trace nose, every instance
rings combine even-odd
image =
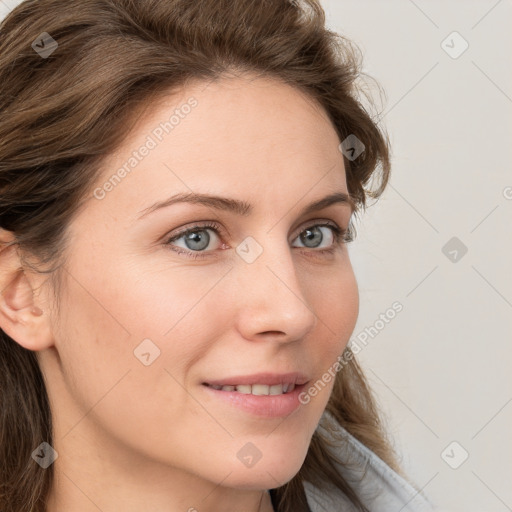
[[[310,306],[294,262],[292,250],[287,242],[272,240],[268,235],[263,247],[263,252],[251,264],[239,257],[233,271],[237,286],[238,314],[237,318],[238,330],[245,339],[254,341],[272,339],[281,343],[286,343],[304,338],[314,327],[319,319]]]

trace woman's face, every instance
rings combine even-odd
[[[54,348],[37,353],[47,380],[54,413],[57,464],[85,468],[94,458],[128,476],[135,470],[175,476],[173,482],[208,481],[242,489],[269,489],[285,484],[299,471],[332,389],[332,380],[303,406],[296,391],[283,395],[279,383],[307,381],[306,390],[330,369],[347,344],[358,316],[358,291],[346,244],[336,242],[334,226],[347,229],[352,211],[349,202],[339,201],[307,212],[307,206],[334,193],[348,193],[340,142],[326,114],[298,91],[271,79],[225,78],[216,83],[192,85],[152,106],[117,152],[109,157],[91,198],[69,226],[70,242],[58,322],[54,322]],[[167,201],[178,194],[216,196],[223,199],[184,201],[153,209],[153,204]],[[236,391],[217,390],[204,384],[246,385]],[[250,396],[246,392],[278,394],[270,396]],[[183,231],[194,226],[193,232],[183,236]]]

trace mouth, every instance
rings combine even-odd
[[[262,383],[260,379],[244,382],[237,385],[238,380],[228,380],[226,384],[222,382],[203,382],[202,387],[206,392],[210,399],[216,400],[221,407],[227,405],[255,417],[271,419],[270,418],[286,417],[301,407],[299,396],[305,388],[308,381],[302,378],[298,381],[295,377],[282,380],[274,377],[262,379],[268,382],[273,380],[274,383]]]
[[[290,383],[269,385],[265,384],[250,384],[224,385],[204,383],[202,384],[219,391],[236,392],[243,394],[248,394],[258,396],[273,395],[271,396],[281,395],[293,392],[296,386],[295,382],[288,382]]]
[[[244,394],[250,394],[259,396],[264,395],[279,395],[292,392],[296,386],[300,386],[308,382],[309,378],[304,374],[299,372],[279,373],[273,373],[268,372],[241,376],[226,377],[218,380],[209,380],[202,383],[204,385],[218,390],[234,392],[235,391]]]
[[[248,413],[262,417],[271,417],[286,416],[301,406],[299,396],[311,379],[303,373],[297,372],[289,373],[262,373],[250,375],[227,377],[217,380],[209,380],[201,383],[211,398],[217,398]]]

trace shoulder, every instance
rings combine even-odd
[[[322,436],[332,442],[330,449],[343,464],[336,464],[337,469],[352,486],[360,499],[370,512],[385,512],[389,511],[414,512],[431,512],[435,510],[433,506],[424,495],[391,468],[375,454],[338,424],[326,410],[317,429]],[[356,510],[346,496],[336,488],[332,488],[328,491],[319,489],[308,482],[304,482],[304,487],[311,512],[335,511],[340,510],[351,512]],[[327,423],[334,432],[334,436],[325,427]]]

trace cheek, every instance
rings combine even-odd
[[[222,280],[229,267],[219,266],[198,266],[173,264],[165,266],[159,260],[158,264],[145,263],[138,266],[142,270],[138,270],[125,277],[118,275],[112,285],[112,300],[117,306],[119,313],[135,335],[145,337],[149,330],[164,340],[171,338],[189,321],[190,317],[195,317],[195,324],[199,329],[198,318],[198,306],[202,306],[203,301],[210,295],[214,288],[222,287]],[[210,316],[216,310],[211,308]]]
[[[321,288],[315,293],[314,310],[318,317],[317,335],[312,335],[310,342],[310,352],[318,371],[313,380],[312,385],[306,391],[303,403],[311,404],[320,415],[327,404],[337,373],[343,369],[338,362],[352,335],[356,324],[359,312],[359,293],[356,279],[351,267],[347,266]]]
[[[153,456],[162,455],[168,460],[185,458],[190,446],[177,449],[194,429],[198,418],[202,418],[201,407],[184,391],[183,384],[188,368],[200,357],[208,340],[206,333],[216,336],[213,331],[201,323],[201,317],[212,319],[213,304],[199,300],[212,285],[208,280],[191,284],[189,279],[183,278],[166,281],[153,276],[141,279],[136,276],[122,280],[111,274],[108,282],[99,280],[95,282],[75,270],[62,300],[60,328],[56,336],[65,390],[61,395],[60,415],[64,434],[73,424],[73,435],[85,436],[91,423],[102,427],[100,431],[137,451]],[[77,282],[87,282],[87,290]],[[208,442],[215,442],[213,436]]]
[[[78,414],[82,415],[89,410],[127,373],[133,362],[133,340],[127,324],[119,320],[116,305],[111,302],[109,297],[104,296],[104,290],[89,278],[75,271],[67,283],[65,293],[60,300],[59,319],[55,333],[55,343],[60,359],[60,365],[67,392],[82,410]],[[109,286],[105,281],[105,289]]]
[[[162,269],[154,268],[150,271],[135,273],[118,260],[119,264],[101,272],[82,266],[75,268],[68,284],[61,314],[62,327],[59,334],[58,350],[61,357],[64,376],[75,400],[86,410],[93,406],[108,390],[113,389],[95,410],[110,416],[108,408],[102,407],[115,397],[113,410],[120,411],[122,402],[133,408],[135,415],[127,426],[159,414],[159,408],[172,404],[171,410],[176,414],[185,406],[183,390],[178,383],[185,383],[190,368],[207,353],[213,342],[221,337],[228,324],[216,312],[221,301],[225,307],[229,297],[222,293],[222,285],[215,289],[215,285],[227,270],[214,272],[206,267]],[[115,415],[111,419],[115,423],[120,421]],[[87,274],[98,277],[91,279]],[[223,311],[231,310],[226,306]]]
[[[318,318],[319,327],[325,329],[326,335],[325,352],[326,356],[333,353],[337,355],[345,348],[355,327],[359,312],[359,293],[356,279],[349,260],[333,273],[330,279],[325,279],[317,283],[311,303]]]

